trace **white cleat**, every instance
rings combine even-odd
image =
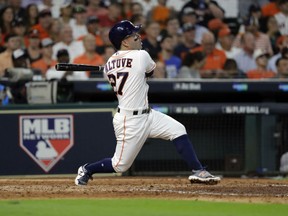
[[[195,173],[188,177],[189,181],[193,184],[195,183],[206,184],[212,185],[217,184],[221,181],[220,177],[216,177],[209,173],[208,171],[204,170],[199,170],[195,171],[192,171]]]
[[[75,184],[79,186],[83,186],[88,184],[89,179],[93,180],[92,175],[88,173],[88,172],[85,168],[85,167],[87,164],[84,165],[79,167],[78,169],[78,173],[75,179]]]

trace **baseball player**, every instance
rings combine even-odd
[[[147,97],[149,87],[146,81],[152,75],[156,65],[147,52],[141,49],[142,47],[141,37],[138,33],[141,27],[140,25],[133,25],[130,21],[124,20],[113,26],[109,33],[109,39],[117,51],[108,60],[105,66],[104,73],[114,90],[117,96],[119,105],[113,119],[113,124],[117,142],[115,152],[113,158],[106,158],[100,161],[92,163],[88,163],[79,167],[77,176],[75,179],[75,185],[86,185],[94,173],[110,173],[114,172],[121,173],[129,169],[141,149],[147,138],[161,138],[167,140],[171,140],[182,157],[188,164],[193,173],[188,178],[191,183],[217,184],[221,179],[212,175],[206,171],[198,159],[191,143],[188,137],[185,127],[180,123],[169,116],[154,110],[149,107],[148,96]]]

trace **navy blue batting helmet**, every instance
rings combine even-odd
[[[135,25],[131,22],[127,20],[124,20],[114,25],[111,29],[109,33],[109,38],[114,47],[118,50],[120,49],[121,43],[126,37],[132,35],[132,34],[137,32],[141,29],[141,25]]]

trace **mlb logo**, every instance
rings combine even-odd
[[[26,116],[19,116],[20,147],[46,172],[48,172],[66,153],[74,144],[74,136],[73,131],[74,127],[73,122],[73,115],[32,115]]]

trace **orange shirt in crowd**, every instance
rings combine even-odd
[[[83,54],[75,58],[73,62],[75,64],[79,64],[96,65],[102,65],[104,64],[104,60],[103,57],[96,53],[94,54],[92,58],[89,58],[86,53]],[[87,72],[87,76],[90,77],[90,72]]]
[[[166,26],[166,22],[168,19],[170,15],[170,9],[167,7],[166,7],[159,5],[160,6],[156,6],[152,11],[152,19],[155,21],[159,22],[161,29],[165,28]]]
[[[57,63],[57,61],[53,60],[49,63],[51,64],[48,64],[47,61],[46,63],[43,58],[40,59],[36,61],[31,64],[31,67],[35,69],[41,70],[41,73],[44,77],[46,73],[49,68],[54,67]]]
[[[35,25],[31,28],[33,29],[35,29],[39,32],[39,36],[41,40],[45,38],[49,38],[50,37],[48,32],[39,24]]]
[[[275,2],[271,2],[269,3],[268,3],[262,6],[261,10],[262,14],[264,17],[273,16],[277,13],[281,11],[280,10]]]
[[[273,78],[275,77],[275,73],[272,71],[261,70],[257,69],[252,69],[254,70],[250,70],[246,72],[247,78],[250,79],[258,79],[269,78]]]
[[[206,56],[206,62],[202,69],[203,70],[212,70],[223,69],[223,67],[225,63],[227,58],[225,52],[221,50],[215,48],[210,54]],[[203,49],[202,45],[191,50],[192,53],[199,51],[203,51]]]

